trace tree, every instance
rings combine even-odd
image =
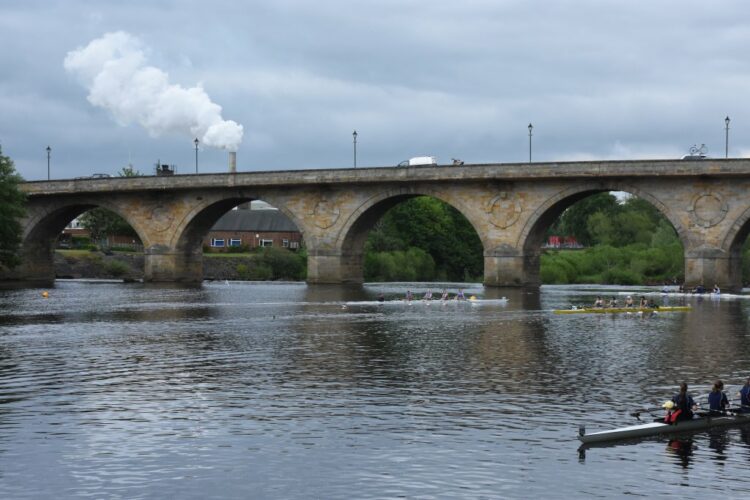
[[[19,189],[19,184],[23,179],[16,173],[13,161],[8,157],[3,155],[0,147],[0,266],[11,268],[16,266],[21,262],[18,253],[22,236],[22,228],[19,220],[24,214],[25,195]]]

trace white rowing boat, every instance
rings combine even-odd
[[[646,437],[698,431],[716,427],[739,425],[750,423],[750,413],[738,413],[715,416],[702,416],[696,417],[691,420],[680,421],[675,424],[666,424],[662,422],[653,422],[619,428],[617,429],[588,433],[583,426],[579,428],[579,438],[584,444],[597,443]]]

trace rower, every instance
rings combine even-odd
[[[601,296],[597,296],[593,306],[597,308],[603,308],[604,306],[604,302]]]
[[[612,296],[610,301],[608,302],[607,307],[612,308],[616,308],[617,306],[617,301],[615,297],[616,296]]]
[[[634,303],[632,297],[628,295],[626,298],[625,303],[625,307],[627,308],[634,307]]]
[[[431,300],[432,298],[432,294],[431,290],[428,289],[428,290],[425,294],[423,298],[423,300]]]
[[[449,300],[449,294],[446,289],[443,289],[442,295],[441,296],[441,300],[446,301],[444,300]]]
[[[709,408],[710,415],[718,415],[725,414],[727,409],[729,406],[729,402],[727,397],[723,390],[724,386],[722,380],[717,380],[713,385],[712,389],[708,396]]]
[[[465,300],[465,297],[462,289],[459,288],[458,292],[455,298],[455,300]]]
[[[713,294],[717,294],[717,295],[721,293],[718,284],[714,284],[714,286],[712,292]]]
[[[407,290],[405,298],[406,301],[412,301],[413,299],[413,295],[411,291],[409,290]]]
[[[646,308],[648,307],[648,303],[646,298],[644,297],[646,296],[641,296],[639,304],[639,308]]]
[[[750,377],[748,377],[744,386],[740,390],[738,394],[740,397],[740,405],[741,403],[740,412],[743,413],[750,413]]]
[[[673,424],[683,420],[691,420],[693,417],[693,411],[698,408],[693,399],[687,392],[688,387],[686,383],[682,382],[680,385],[680,391],[671,399],[674,404],[674,411],[669,410],[667,415],[665,417],[665,423]]]
[[[383,302],[385,301],[385,297],[383,293],[380,293],[377,298],[378,302]]]

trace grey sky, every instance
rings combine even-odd
[[[203,1],[55,1],[5,0],[0,3],[0,145],[27,180],[46,179],[46,145],[52,146],[52,178],[116,172],[130,161],[143,173],[150,173],[156,160],[176,165],[179,172],[194,172],[193,136],[175,133],[154,137],[136,123],[121,127],[109,111],[89,104],[88,91],[62,66],[67,54],[110,32],[125,31],[147,46],[147,63],[169,74],[170,83],[187,88],[200,84],[213,102],[222,107],[222,117],[243,125],[244,139],[238,150],[239,171],[311,168],[344,168],[352,165],[352,130],[358,130],[358,166],[391,166],[411,156],[435,155],[442,164],[459,157],[468,163],[527,161],[529,121],[534,124],[534,161],[681,157],[693,143],[707,143],[709,156],[724,157],[724,116],[730,115],[730,156],[750,156],[750,12],[746,1],[461,1],[269,1],[265,2]],[[227,151],[200,148],[200,172],[226,171]]]

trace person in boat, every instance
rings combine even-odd
[[[684,284],[680,284],[678,289],[679,293],[683,293],[685,292],[685,288]]]
[[[449,300],[449,294],[446,289],[443,289],[441,297],[441,300],[446,301],[444,300]]]
[[[424,294],[423,299],[424,300],[432,300],[432,294],[431,290],[428,289],[426,293]]]
[[[455,300],[465,300],[465,297],[462,289],[459,289],[457,295],[455,296]]]
[[[654,299],[650,299],[648,302],[647,307],[653,309],[657,309],[659,306],[655,303]]]
[[[744,386],[739,390],[738,394],[740,398],[740,412],[745,413],[750,413],[750,377],[748,377]]]
[[[712,291],[713,294],[717,294],[717,295],[721,293],[718,284],[714,284]]]
[[[699,285],[695,287],[692,291],[692,293],[697,294],[704,294],[706,290],[703,284],[699,284]]]
[[[617,301],[615,297],[616,296],[612,296],[610,301],[607,303],[607,307],[610,308],[616,308],[617,306]]]
[[[405,298],[406,301],[412,301],[413,299],[413,295],[411,291],[409,290],[407,290]]]
[[[626,298],[625,303],[625,307],[628,308],[634,307],[634,303],[632,297],[628,295]]]
[[[648,302],[645,296],[641,296],[639,303],[639,308],[647,308],[648,306]]]
[[[727,396],[723,390],[724,386],[722,380],[717,380],[713,385],[712,389],[708,396],[709,410],[710,414],[715,415],[725,414],[729,406],[729,402]]]
[[[686,383],[682,382],[680,385],[679,393],[672,398],[673,408],[669,410],[667,415],[665,418],[665,423],[673,424],[679,422],[677,421],[689,420],[693,418],[693,412],[697,409],[697,405],[691,396],[687,393],[688,387]]]
[[[384,294],[382,293],[380,293],[377,298],[377,301],[380,302],[384,302],[385,300]]]
[[[593,307],[598,308],[603,308],[604,306],[604,302],[601,296],[597,296],[597,297],[593,305]]]

